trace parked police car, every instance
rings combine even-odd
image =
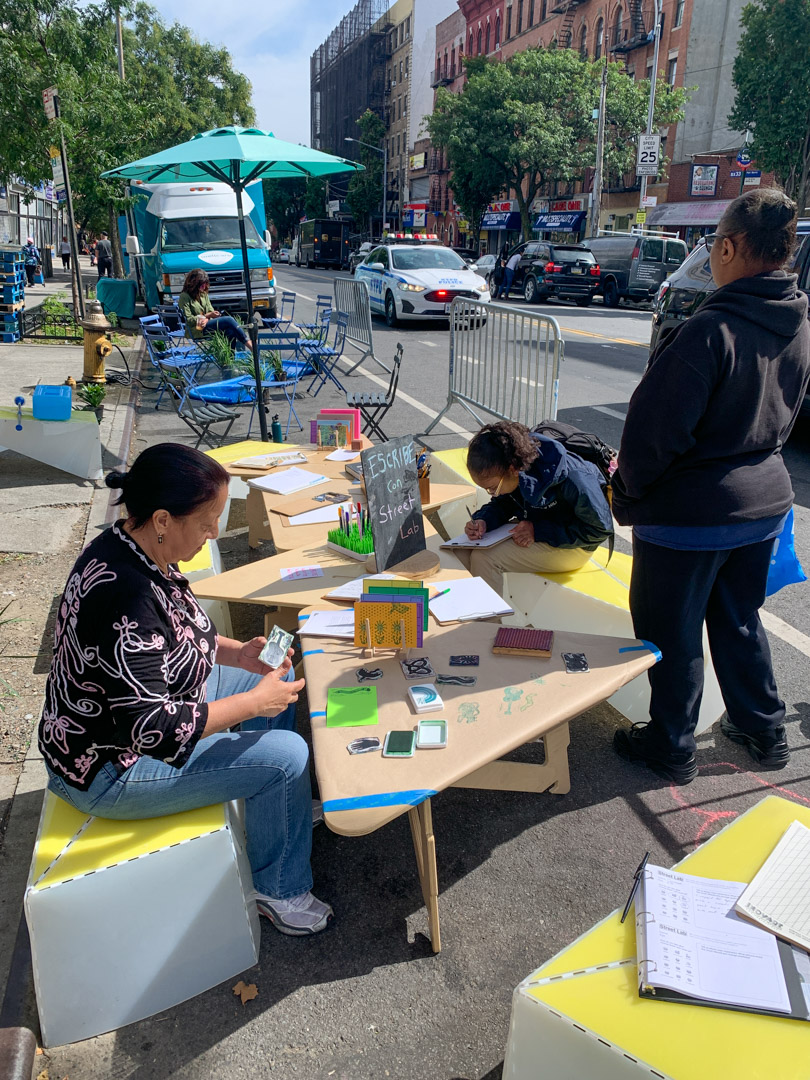
[[[389,326],[393,327],[402,319],[448,319],[453,298],[459,297],[489,303],[490,293],[487,284],[452,250],[437,243],[437,237],[430,234],[411,236],[399,235],[386,237],[383,243],[373,249],[356,269],[355,277],[366,282],[369,292],[372,312],[384,315]]]

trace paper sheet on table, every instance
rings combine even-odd
[[[290,526],[306,525],[318,523],[333,523],[337,529],[339,518],[337,511],[337,506],[347,507],[349,504],[349,500],[343,503],[331,503],[317,508],[288,518]]]
[[[781,937],[810,951],[810,829],[794,820],[736,904],[737,912]]]
[[[347,600],[354,601],[359,600],[365,589],[365,582],[372,580],[391,580],[395,579],[395,575],[386,573],[371,575],[363,575],[352,580],[326,594],[326,598],[333,600]]]
[[[302,622],[299,628],[299,635],[304,634],[314,636],[321,636],[354,639],[354,607],[346,610],[317,611],[311,612],[308,618]]]
[[[435,597],[429,601],[429,609],[439,623],[444,623],[489,618],[513,613],[513,609],[480,577],[458,579],[444,584],[442,590],[443,594]]]
[[[637,935],[642,921],[646,951],[639,949],[642,984],[669,989],[695,998],[758,1009],[767,1009],[790,1013],[791,1006],[775,936],[739,917],[732,909],[747,884],[684,874],[648,864],[637,904]]]
[[[464,533],[443,543],[440,547],[488,548],[509,539],[517,523],[511,522],[491,531],[487,531],[482,539],[473,541],[468,538]]]
[[[355,461],[360,455],[359,451],[343,448],[339,448],[326,456],[325,460],[341,461],[344,462]]]
[[[304,463],[308,460],[305,455],[299,451],[279,452],[245,457],[233,462],[232,466],[250,468],[265,468],[278,467],[282,465],[291,465],[299,462]]]
[[[249,486],[261,490],[283,495],[291,494],[300,490],[326,482],[328,478],[320,474],[316,474],[294,466],[293,467],[258,478],[253,478],[247,481]]]
[[[325,576],[321,566],[316,564],[311,565],[286,568],[280,569],[280,576],[281,580],[286,581],[320,577]]]

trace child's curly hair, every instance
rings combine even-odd
[[[529,429],[519,423],[507,421],[484,425],[471,441],[468,448],[467,465],[470,472],[480,476],[495,471],[505,472],[511,465],[519,471],[525,471],[538,456],[538,449],[530,434]]]

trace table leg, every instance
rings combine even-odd
[[[541,764],[496,760],[476,770],[455,783],[453,787],[531,792],[538,793],[549,789],[556,794],[567,794],[570,790],[570,777],[567,750],[570,741],[569,726],[566,721],[544,735],[545,762]]]
[[[438,901],[438,883],[435,842],[433,830],[431,800],[429,798],[409,811],[409,819],[424,902],[427,908],[430,937],[434,953],[441,951],[441,943]]]
[[[249,544],[250,548],[256,548],[261,540],[270,538],[269,528],[266,523],[267,514],[261,492],[253,488],[249,488],[246,500],[246,517],[249,530]]]

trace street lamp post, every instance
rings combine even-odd
[[[383,156],[383,194],[382,209],[381,230],[380,232],[381,238],[384,233],[387,205],[387,143],[385,137],[383,139],[383,148],[377,147],[361,140],[350,137],[345,137],[343,142],[354,143],[360,145],[379,153]]]
[[[654,50],[647,123],[646,135],[652,134],[659,57],[663,0],[655,0]],[[648,179],[645,174],[641,177],[640,198],[640,208],[644,210]]]

